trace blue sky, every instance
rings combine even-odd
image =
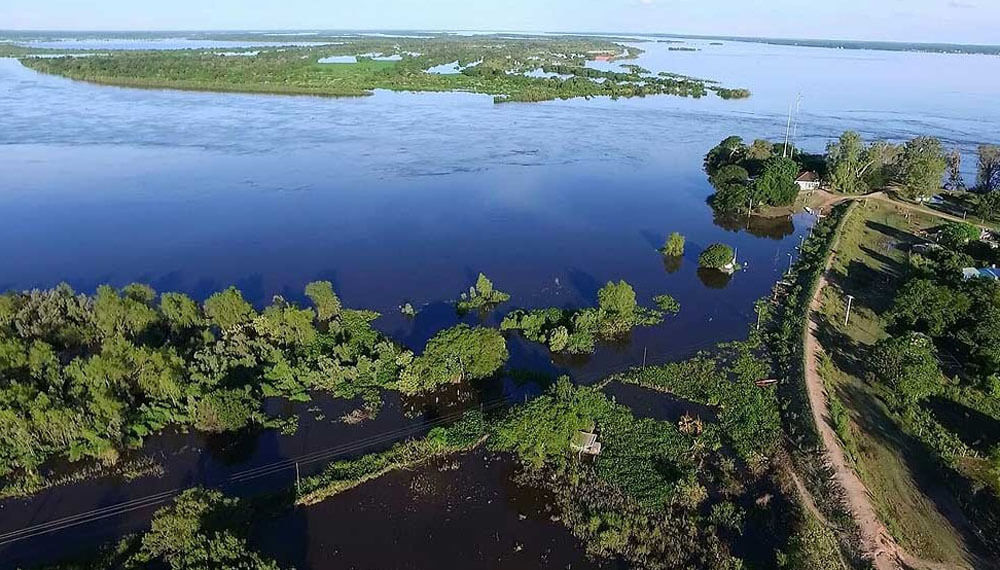
[[[967,43],[1000,43],[1000,0],[481,0],[145,0],[1,0],[0,5],[0,29],[131,30],[276,29],[466,29],[484,30],[648,32],[917,41],[945,41]]]

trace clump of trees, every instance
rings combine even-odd
[[[279,570],[280,566],[273,560],[263,556],[251,548],[248,536],[253,513],[249,505],[242,500],[224,495],[217,491],[195,488],[181,493],[171,505],[157,510],[153,516],[150,529],[140,534],[127,537],[112,547],[103,549],[95,558],[79,566],[72,564],[58,566],[66,570],[85,568],[92,570],[135,570],[151,568],[162,568],[172,570],[188,570],[206,568],[238,568],[244,570]]]
[[[505,364],[508,358],[508,353],[505,340],[498,330],[484,327],[470,327],[464,323],[440,332],[428,341],[422,354],[413,359],[402,371],[398,387],[403,393],[412,394],[433,389],[441,385],[485,378],[491,376]]]
[[[916,403],[939,390],[941,386],[941,372],[938,366],[936,350],[930,338],[918,333],[911,333],[882,340],[874,348],[871,362],[876,378],[890,388],[895,396],[905,403]]]
[[[676,315],[680,310],[680,303],[672,296],[668,294],[662,294],[654,297],[653,300],[657,307],[666,315]]]
[[[710,182],[717,192],[709,200],[714,210],[721,212],[734,212],[761,206],[785,206],[793,204],[800,190],[794,181],[802,170],[821,170],[817,157],[799,152],[793,147],[759,139],[747,146],[740,137],[732,136],[725,139],[706,154],[704,165]]]
[[[594,352],[597,340],[610,340],[619,338],[638,326],[651,326],[662,322],[662,312],[641,307],[637,303],[634,289],[626,281],[609,282],[598,291],[598,307],[573,310],[553,308],[513,311],[504,318],[500,330],[518,330],[529,340],[546,344],[552,352],[565,352],[581,354]]]
[[[978,167],[976,188],[980,192],[986,194],[1000,192],[1000,145],[981,145],[978,149]]]
[[[52,458],[64,457],[72,461],[89,458],[113,465],[123,449],[140,446],[146,437],[169,426],[187,426],[210,432],[238,430],[249,426],[282,427],[289,423],[263,413],[263,401],[271,396],[305,402],[316,389],[347,399],[361,398],[369,416],[381,407],[381,390],[400,389],[411,393],[444,383],[484,377],[499,368],[507,359],[506,345],[499,331],[458,326],[433,337],[419,358],[373,329],[376,312],[344,308],[329,282],[315,282],[305,287],[314,307],[304,309],[278,296],[260,313],[233,287],[217,293],[200,304],[180,292],[158,294],[147,285],[133,284],[119,290],[103,285],[91,296],[76,293],[69,286],[0,295],[0,461],[0,478],[25,490],[41,483],[40,467]]]
[[[735,253],[731,247],[722,243],[715,243],[708,246],[699,256],[699,264],[701,267],[720,270],[725,269],[733,263]]]
[[[938,139],[931,137],[917,137],[901,145],[879,140],[867,144],[856,131],[847,131],[836,141],[828,145],[826,158],[829,184],[834,190],[845,193],[862,193],[896,184],[910,198],[932,195],[940,189],[949,161]]]
[[[659,250],[665,255],[675,257],[683,256],[685,247],[685,237],[681,234],[677,232],[672,232],[665,241],[664,246]]]
[[[484,274],[480,273],[478,277],[475,285],[470,287],[468,292],[462,294],[457,304],[457,309],[461,312],[465,312],[473,310],[483,310],[507,301],[510,299],[510,295],[494,288],[493,284]]]

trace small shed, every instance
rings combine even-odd
[[[803,191],[810,190],[817,190],[820,186],[820,179],[818,174],[813,171],[806,171],[801,173],[795,180],[795,184]]]
[[[581,454],[593,455],[594,456],[599,455],[601,451],[601,444],[597,439],[597,434],[591,432],[579,431],[572,437],[570,444],[571,449]]]

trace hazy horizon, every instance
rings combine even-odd
[[[532,33],[625,34],[660,34],[795,39],[831,39],[845,41],[886,41],[912,43],[998,44],[995,30],[1000,21],[1000,3],[987,3],[980,0],[896,0],[870,5],[864,0],[843,0],[835,5],[812,5],[805,9],[798,0],[774,0],[766,6],[753,6],[734,0],[608,0],[550,0],[542,4],[524,0],[515,0],[502,4],[449,0],[429,0],[416,7],[404,0],[387,0],[358,4],[324,4],[306,0],[288,0],[281,5],[221,0],[210,5],[192,0],[177,0],[168,4],[136,4],[119,0],[98,0],[85,6],[69,0],[9,0],[0,7],[0,30],[28,32],[104,32],[287,31],[490,31]]]

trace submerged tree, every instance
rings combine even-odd
[[[717,269],[723,269],[733,261],[734,255],[734,250],[728,245],[721,243],[715,243],[708,246],[699,256],[699,265],[704,268]]]
[[[660,250],[664,255],[678,257],[684,255],[685,243],[685,239],[683,235],[677,232],[672,232],[668,237],[664,245]]]

